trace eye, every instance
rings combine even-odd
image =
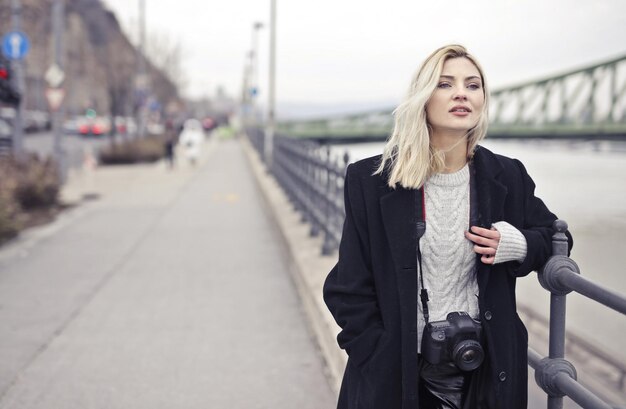
[[[467,87],[472,90],[476,90],[481,89],[481,85],[478,83],[469,83]]]
[[[441,82],[436,86],[439,88],[447,88],[451,87],[451,84],[448,82]]]

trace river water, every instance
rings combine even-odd
[[[580,267],[582,275],[622,295],[626,295],[626,142],[547,141],[543,140],[487,140],[482,144],[494,152],[519,159],[523,162],[537,186],[536,193],[558,217],[567,221],[574,240],[574,246],[571,256]],[[572,292],[567,298],[567,329],[624,358],[624,350],[626,334],[626,317],[578,294]],[[517,296],[518,302],[547,317],[549,313],[550,294],[540,286],[535,273],[518,280]],[[382,153],[383,143],[369,143],[367,144],[338,145],[333,148],[337,154],[348,151],[352,161]]]

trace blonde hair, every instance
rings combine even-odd
[[[402,103],[394,110],[394,128],[386,143],[383,153],[381,162],[374,174],[382,174],[387,168],[388,172],[387,184],[393,189],[398,184],[406,188],[420,188],[431,174],[442,172],[445,166],[445,152],[437,150],[430,144],[430,131],[425,107],[438,85],[444,64],[448,59],[459,58],[465,58],[472,62],[479,71],[483,85],[484,103],[482,112],[475,127],[468,131],[468,159],[472,158],[474,150],[478,144],[486,135],[488,124],[488,90],[482,68],[474,57],[470,55],[462,45],[447,45],[436,50],[423,62],[413,79],[406,97]]]

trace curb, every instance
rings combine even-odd
[[[311,237],[309,233],[310,226],[301,221],[301,216],[296,212],[283,191],[272,176],[268,174],[257,153],[246,138],[241,138],[241,144],[247,157],[257,183],[280,232],[289,253],[290,270],[311,327],[327,367],[329,380],[332,388],[338,394],[348,356],[337,345],[336,337],[340,329],[324,303],[322,296],[322,289],[325,278],[337,261],[337,255],[327,256],[321,256],[322,237]]]

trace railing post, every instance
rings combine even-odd
[[[325,165],[326,174],[325,183],[325,226],[324,228],[325,232],[321,255],[330,255],[334,249],[334,241],[332,238],[333,216],[335,212],[334,203],[335,192],[333,187],[336,182],[335,167],[331,155],[331,150],[330,146],[326,146]]]
[[[310,237],[316,237],[319,235],[321,228],[321,221],[319,216],[320,200],[319,188],[320,182],[320,164],[319,166],[320,147],[314,147],[311,152],[310,160],[311,166],[310,179],[308,184],[310,185],[310,200],[309,200],[311,220],[311,224]]]
[[[549,357],[541,361],[541,365],[536,369],[535,376],[537,383],[548,395],[547,409],[562,409],[564,394],[555,385],[556,378],[561,374],[565,374],[576,380],[577,375],[574,367],[564,359],[565,345],[566,301],[566,296],[571,290],[564,288],[558,284],[556,278],[559,269],[575,267],[576,272],[579,272],[578,267],[567,255],[568,251],[568,240],[565,233],[568,227],[566,221],[556,220],[553,225],[556,231],[552,239],[552,250],[553,255],[539,273],[539,281],[544,288],[551,292],[549,334]]]
[[[311,162],[311,158],[313,154],[313,147],[311,143],[306,143],[304,153],[301,159],[305,165],[302,174],[302,203],[303,213],[302,222],[307,223],[313,223],[311,198],[312,196],[311,179],[310,175],[312,166]]]
[[[327,233],[323,249],[322,254],[329,254],[338,248],[341,236],[345,213],[344,212],[343,192],[345,184],[345,176],[347,167],[350,159],[349,155],[346,151],[342,158],[329,164],[329,188],[327,194],[328,205],[330,209],[326,229]]]

